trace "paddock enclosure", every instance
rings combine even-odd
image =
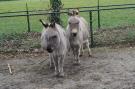
[[[59,13],[54,11],[55,12],[50,12],[49,0],[21,0],[19,1],[15,0],[7,1],[2,0],[0,3],[0,89],[135,89],[135,66],[134,68],[135,60],[135,14],[135,0],[112,0],[111,2],[106,0],[99,0],[100,2],[93,0],[61,0],[64,5],[61,9]],[[80,66],[73,65],[73,56],[69,54],[66,58],[64,63],[64,67],[65,77],[61,78],[56,78],[54,75],[54,70],[49,69],[49,57],[47,53],[42,51],[40,43],[41,31],[43,27],[39,21],[39,19],[43,19],[46,23],[48,20],[48,16],[55,13],[60,15],[61,24],[65,29],[67,25],[68,15],[68,9],[79,8],[79,15],[85,18],[89,24],[91,30],[89,31],[90,37],[89,39],[93,57],[88,57],[86,48],[84,54],[80,59]],[[12,73],[9,72],[11,68]]]

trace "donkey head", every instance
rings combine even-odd
[[[78,8],[76,9],[69,9],[68,11],[68,15],[71,16],[79,15],[79,9]]]
[[[69,23],[69,27],[71,35],[71,36],[76,37],[78,33],[80,28],[79,29],[79,24],[80,22],[78,18],[79,17],[73,16],[69,18],[69,22],[67,23]]]
[[[41,19],[40,21],[44,27],[45,29],[43,30],[46,30],[42,32],[43,36],[42,34],[43,38],[43,39],[45,42],[44,48],[50,53],[52,53],[56,48],[57,50],[58,45],[59,46],[60,41],[59,32],[58,34],[58,29],[55,22],[48,23],[44,23]]]

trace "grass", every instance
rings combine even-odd
[[[125,43],[134,43],[135,37],[135,26],[133,25],[135,22],[135,13],[134,9],[129,9],[131,10],[123,10],[105,11],[101,11],[101,25],[103,29],[104,30],[97,31],[95,30],[97,27],[97,12],[93,12],[93,20],[94,32],[94,44],[97,45],[101,46],[118,44]],[[0,18],[0,51],[3,50],[13,50],[24,49],[29,50],[37,48],[40,48],[40,34],[38,33],[28,33],[24,34],[24,32],[27,32],[27,18],[25,17],[14,17],[12,18]],[[26,9],[25,7],[27,1],[29,9],[30,10],[49,9],[49,1],[47,0],[28,0],[30,1],[24,0],[15,0],[11,1],[0,1],[0,12],[15,11],[25,10]],[[97,4],[98,3],[94,0],[62,0],[63,4],[64,2],[64,7],[75,7],[92,6],[96,6]],[[37,32],[41,32],[42,28],[42,26],[39,22],[40,17],[46,21],[47,15],[42,15],[44,16],[32,16],[30,17],[30,21],[31,31]],[[100,2],[100,5],[121,4],[135,3],[135,0],[102,0],[102,2]],[[62,14],[61,16],[63,23],[64,27],[66,27],[68,18],[67,14]],[[87,12],[81,12],[80,15],[83,16],[89,23],[89,13]],[[26,14],[24,13],[19,13],[22,14]],[[3,14],[6,15],[8,14]],[[128,26],[130,27],[125,27]]]
[[[0,42],[0,52],[9,51],[17,51],[22,49],[23,50],[31,50],[35,49],[40,48],[40,39],[39,41],[40,37],[40,34],[38,33],[12,33],[9,35],[5,34],[1,35]]]
[[[94,45],[99,46],[104,46],[113,45],[111,46],[118,44],[116,45],[121,44],[135,44],[134,39],[135,41],[135,28],[134,30],[135,26],[135,25],[131,25],[133,26],[129,26],[121,27],[113,29],[113,28],[109,30],[107,29],[103,29],[95,32],[94,37]]]
[[[102,11],[101,14],[101,24],[102,28],[111,28],[124,26],[131,25],[135,23],[135,11],[132,9],[128,10],[122,10],[106,11]],[[28,3],[29,10],[50,9],[48,8],[50,8],[49,4],[49,0],[15,0],[11,1],[0,1],[0,12],[14,11],[25,10],[26,2]],[[0,34],[20,33],[28,31],[27,30],[27,21],[26,17],[16,17],[12,18],[0,18]],[[93,0],[62,0],[64,7],[74,7],[91,6],[95,6],[97,5],[97,1]],[[46,15],[42,16],[34,16],[30,17],[31,29],[33,31],[41,32],[42,28],[42,26],[39,22],[38,20],[41,18],[46,20]],[[121,4],[124,4],[133,3],[131,4],[135,3],[135,0],[102,0],[99,5]],[[93,25],[96,30],[97,27],[97,12],[94,12],[93,15]],[[64,24],[64,27],[66,27],[68,17],[66,14],[62,14],[61,17]],[[89,20],[89,15],[86,11],[85,13],[80,13],[80,15],[84,17],[88,22]],[[22,14],[26,14],[24,13],[19,13]],[[8,14],[3,14],[6,15]]]

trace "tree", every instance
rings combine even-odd
[[[60,17],[60,13],[59,13],[62,6],[62,4],[61,0],[50,0],[50,4],[52,12],[55,12],[51,14],[49,19],[50,21],[54,21],[58,23],[59,24],[61,24]],[[55,13],[56,12],[58,13]]]

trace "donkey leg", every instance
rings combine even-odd
[[[52,69],[54,68],[53,55],[52,57],[50,53],[49,55],[50,65],[49,65],[51,70]]]
[[[60,69],[59,73],[59,77],[64,77],[63,67],[64,61],[64,55],[61,55],[60,59],[59,60],[59,71]]]
[[[80,65],[80,59],[79,61],[80,56],[78,55],[80,55],[81,47],[77,48],[76,47],[75,54],[75,63],[76,65]]]
[[[74,47],[73,52],[74,60],[74,64],[76,64],[76,59],[77,59],[76,55],[76,51]]]
[[[79,55],[80,57],[83,56],[84,52],[83,45],[82,43],[80,54]]]
[[[81,51],[81,47],[80,46],[78,50],[77,48],[77,63],[80,64],[80,56],[79,56]]]
[[[59,74],[59,59],[57,58],[54,59],[55,72],[55,76],[58,76]]]
[[[72,51],[72,49],[70,48],[68,48],[68,56],[70,56],[70,54]]]
[[[88,49],[88,54],[91,58],[92,54],[91,50],[89,46],[90,45],[88,39],[86,45]]]
[[[72,47],[72,51],[74,59],[73,61],[77,60],[76,59],[76,56],[75,51],[76,51],[74,47]],[[75,62],[74,63],[75,65]]]

